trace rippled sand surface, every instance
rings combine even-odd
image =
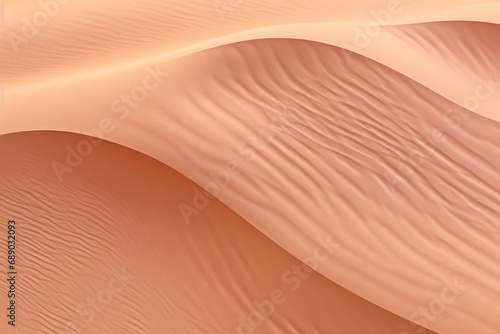
[[[492,1],[253,1],[141,1],[43,1],[4,1],[0,43],[0,211],[5,278],[7,274],[7,221],[16,220],[16,327],[8,325],[9,282],[0,280],[1,333],[201,333],[208,334],[297,333],[446,333],[497,334],[500,330],[500,216],[500,57],[500,3]]]

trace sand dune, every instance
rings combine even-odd
[[[500,94],[498,2],[407,2],[403,3],[327,1],[195,3],[149,1],[136,5],[123,2],[74,2],[53,6],[54,16],[25,42],[13,46],[11,33],[23,31],[21,17],[36,14],[39,4],[7,2],[0,46],[0,70],[4,96],[0,112],[1,190],[1,217],[19,221],[19,285],[19,332],[23,333],[335,333],[497,333],[500,327],[496,311],[500,299],[498,255],[499,248],[500,152],[498,144]],[[122,269],[130,273],[124,290],[110,288]],[[101,301],[93,312],[81,305],[94,297]],[[386,15],[383,24],[369,23]],[[311,267],[297,269],[302,260]],[[1,332],[12,330],[4,321]],[[107,292],[113,300],[101,302]]]
[[[60,184],[54,182],[50,163],[60,155],[60,142],[78,142],[86,137],[73,134],[52,132],[25,132],[1,137],[2,156],[12,157],[2,164],[2,216],[16,217],[18,222],[21,254],[19,275],[22,280],[19,287],[19,329],[21,333],[107,333],[227,333],[248,332],[242,324],[260,306],[271,313],[254,331],[264,333],[324,333],[336,328],[342,333],[384,333],[404,331],[417,334],[417,328],[404,319],[365,300],[318,274],[302,269],[297,273],[291,271],[300,262],[215,198],[203,213],[203,221],[187,225],[178,213],[178,201],[190,201],[195,184],[163,164],[137,152],[104,141],[80,168],[79,176]],[[274,290],[279,290],[277,304],[266,304]],[[112,279],[124,276],[122,285]],[[2,332],[11,330],[2,322]],[[259,323],[258,315],[251,323]],[[29,174],[30,184],[25,180]]]

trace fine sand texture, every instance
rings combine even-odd
[[[46,334],[100,333],[207,334],[337,334],[500,333],[500,70],[500,3],[496,1],[258,0],[168,1],[24,0],[1,3],[0,70],[0,264],[1,333]],[[8,221],[16,221],[15,297],[8,297]],[[10,323],[8,306],[15,299],[15,328]]]

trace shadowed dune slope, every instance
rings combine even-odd
[[[190,200],[194,183],[161,163],[141,153],[103,141],[79,168],[79,177],[60,184],[54,177],[49,164],[60,155],[60,143],[77,143],[86,138],[80,135],[45,131],[0,136],[0,154],[10,158],[3,161],[0,176],[0,215],[16,220],[18,249],[18,297],[17,301],[18,333],[101,333],[248,333],[250,329],[239,329],[241,317],[246,319],[261,306],[269,315],[264,322],[255,317],[250,323],[263,323],[253,329],[256,333],[398,333],[402,331],[417,333],[417,326],[359,297],[311,270],[301,269],[299,274],[291,271],[302,263],[270,240],[217,199],[213,199],[204,211],[203,219],[196,224],[186,224],[176,209],[180,202]],[[268,301],[275,290],[280,290],[278,303],[270,306]],[[0,324],[3,333],[10,330],[3,320]],[[3,279],[0,284],[2,291],[8,289]],[[5,305],[6,296],[2,294],[0,301]]]

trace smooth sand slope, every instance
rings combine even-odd
[[[203,222],[187,225],[178,213],[178,203],[191,201],[194,183],[165,165],[136,151],[105,142],[80,166],[78,177],[59,184],[49,164],[60,155],[60,143],[77,143],[86,137],[73,134],[53,132],[29,132],[0,137],[0,155],[11,157],[2,163],[1,188],[1,216],[16,219],[18,229],[19,263],[18,333],[184,333],[344,333],[418,333],[417,328],[404,319],[365,300],[341,287],[309,268],[300,267],[301,263],[218,200],[213,199],[203,213]],[[249,319],[251,324],[262,324],[253,328],[243,324],[260,307],[268,314],[264,323],[258,316]],[[322,259],[336,254],[337,246],[330,255],[325,247],[319,253]],[[2,320],[0,327],[5,334],[12,330]],[[269,303],[272,295],[278,304]]]
[[[117,9],[108,4],[74,2],[60,9],[51,22],[15,52],[6,33],[0,43],[0,74],[5,84],[0,116],[0,148],[6,156],[20,153],[1,168],[7,217],[13,210],[33,230],[46,225],[48,235],[55,235],[58,225],[51,208],[60,208],[61,219],[81,227],[97,223],[96,214],[83,210],[105,210],[109,224],[105,234],[114,236],[105,244],[84,228],[81,243],[83,261],[68,255],[64,281],[40,291],[33,282],[24,298],[47,290],[47,299],[57,290],[66,304],[53,307],[49,321],[35,313],[27,330],[49,331],[62,325],[62,311],[71,314],[77,301],[96,294],[97,282],[106,282],[112,269],[130,266],[141,283],[110,308],[110,315],[92,323],[89,332],[174,333],[236,333],[238,316],[249,316],[253,300],[261,300],[276,288],[289,289],[281,277],[291,265],[314,254],[319,238],[329,237],[341,246],[319,264],[307,290],[299,288],[254,333],[387,333],[422,332],[423,327],[442,333],[498,333],[500,320],[495,312],[500,301],[499,243],[500,151],[498,144],[500,95],[498,6],[497,2],[411,2],[363,45],[356,33],[372,20],[371,11],[391,10],[386,3],[327,1],[265,4],[242,2],[225,10],[222,19],[211,4],[147,1],[140,8],[122,1]],[[36,11],[36,6],[19,8],[7,2],[12,11],[4,18],[6,32],[22,29],[17,17]],[[82,274],[92,260],[102,266],[81,290],[74,289]],[[24,256],[41,268],[32,279],[53,275],[35,251]],[[53,130],[101,137],[122,146],[101,143],[96,138],[57,133]],[[40,172],[40,181],[14,183],[12,175],[25,180]],[[87,247],[92,244],[110,254],[100,262],[98,252]],[[146,311],[135,298],[153,298]],[[43,248],[62,241],[53,236]],[[40,209],[28,212],[31,203],[40,203]],[[27,189],[17,195],[16,187]],[[39,189],[60,189],[48,193]]]

